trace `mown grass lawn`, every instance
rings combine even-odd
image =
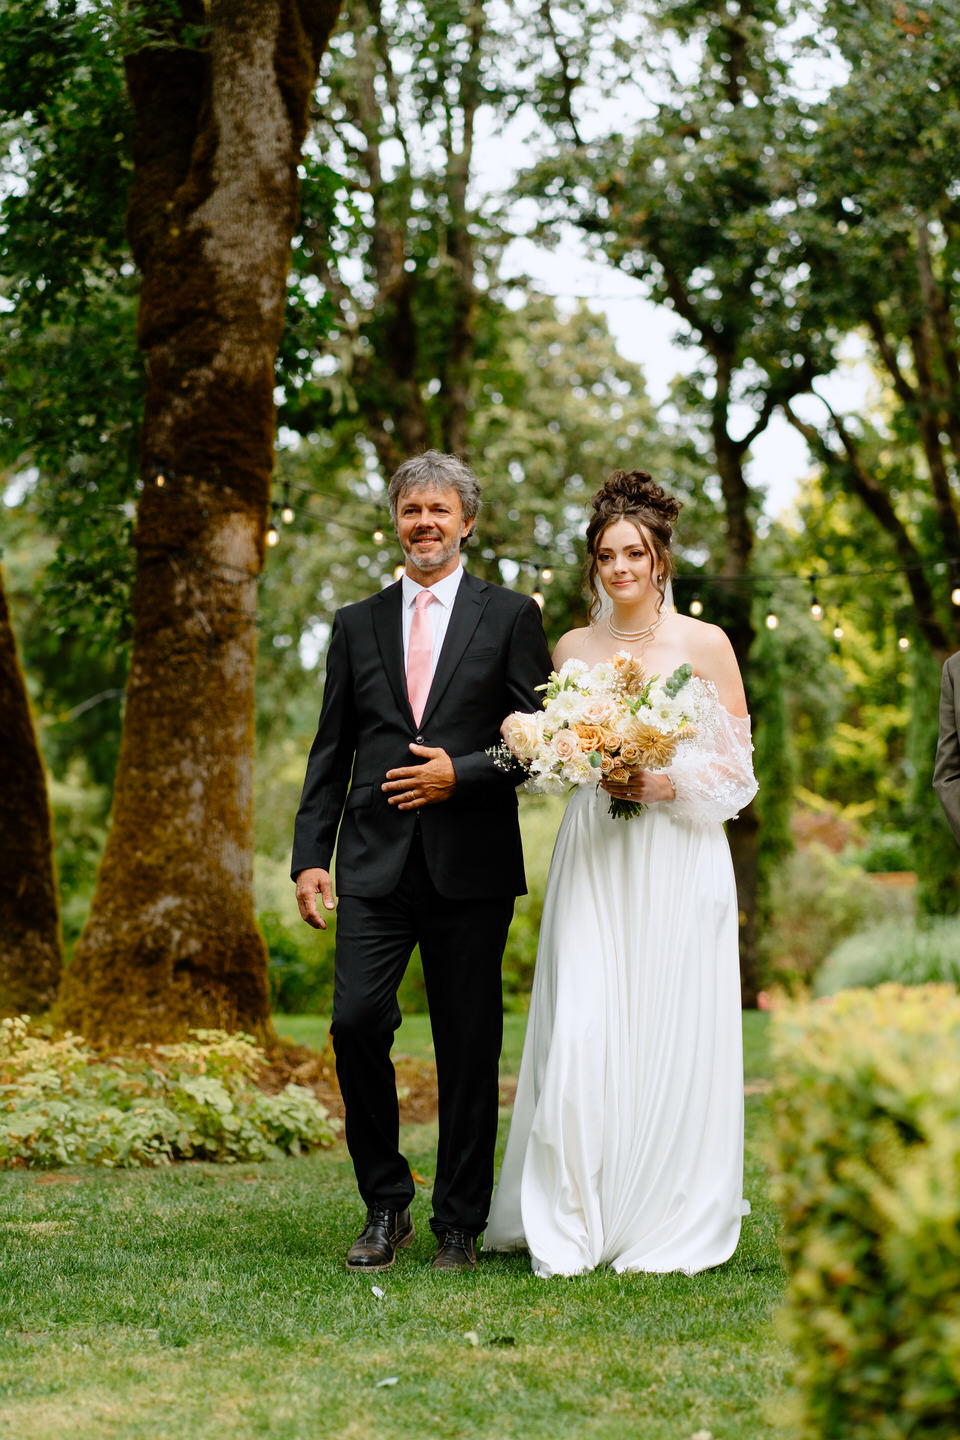
[[[759,1150],[765,1128],[764,1095],[748,1095],[747,1193],[753,1205],[737,1255],[724,1267],[695,1277],[595,1275],[545,1282],[532,1278],[523,1257],[492,1257],[467,1276],[433,1274],[427,1184],[415,1210],[419,1236],[391,1273],[375,1278],[346,1273],[342,1258],[362,1218],[345,1149],[272,1165],[182,1165],[164,1171],[0,1173],[0,1436],[86,1440],[264,1436],[353,1440],[421,1440],[425,1437],[632,1440],[683,1440],[704,1429],[720,1440],[761,1440],[775,1435],[763,1406],[782,1389],[785,1352],[769,1321],[783,1283]],[[767,1071],[763,1015],[746,1016],[747,1080],[762,1080]],[[404,1130],[406,1151],[421,1176],[432,1177],[434,1126],[416,1126]],[[430,1043],[422,1018],[409,1018],[398,1047],[417,1054]],[[524,1017],[508,1016],[505,1070],[516,1069]]]

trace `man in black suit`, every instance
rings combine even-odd
[[[535,710],[551,665],[538,607],[531,599],[474,578],[461,567],[460,552],[480,509],[480,488],[471,471],[455,457],[431,451],[404,462],[391,481],[388,501],[407,564],[400,582],[336,614],[328,652],[323,702],[296,823],[292,868],[301,915],[311,926],[326,928],[316,898],[330,911],[335,903],[329,868],[336,838],[337,926],[332,1034],[346,1119],[346,1137],[368,1219],[346,1262],[349,1269],[385,1270],[414,1233],[409,1211],[415,1184],[399,1147],[398,1103],[390,1049],[400,1018],[396,993],[415,944],[420,946],[434,1041],[438,1077],[439,1137],[431,1226],[438,1239],[436,1269],[475,1268],[475,1239],[485,1226],[492,1189],[502,1023],[501,960],[516,895],[526,891],[515,794],[520,775],[498,767],[485,752],[500,741],[500,723],[509,712]]]

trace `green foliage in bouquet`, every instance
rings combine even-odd
[[[258,1084],[266,1069],[263,1055],[249,1036],[195,1030],[193,1040],[176,1045],[143,1048],[122,1055],[98,1056],[75,1034],[53,1040],[30,1034],[27,1017],[0,1020],[0,1167],[51,1167],[82,1164],[114,1168],[162,1165],[182,1158],[212,1161],[271,1160],[332,1144],[339,1126],[309,1090],[289,1083],[277,1094],[266,1093]]]
[[[847,990],[829,1002],[790,1006],[774,1014],[773,1045],[775,1073],[773,1153],[776,1191],[784,1216],[783,1251],[790,1277],[784,1320],[797,1357],[797,1409],[790,1434],[819,1439],[892,1440],[921,1435],[927,1440],[956,1440],[960,1398],[960,996],[948,986],[906,988],[889,984],[874,990]]]

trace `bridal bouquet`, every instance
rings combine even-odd
[[[544,709],[534,714],[516,713],[509,717],[506,742],[510,752],[529,772],[524,788],[534,793],[560,793],[570,785],[579,786],[605,778],[625,785],[638,771],[663,769],[671,763],[679,745],[696,734],[697,704],[695,688],[684,693],[693,673],[690,664],[681,665],[664,681],[646,674],[639,660],[625,651],[590,668],[584,661],[568,660],[546,683]],[[609,813],[616,818],[629,819],[645,810],[645,804],[611,797]]]

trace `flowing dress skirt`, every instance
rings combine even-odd
[[[535,977],[512,1126],[483,1244],[484,1250],[528,1249],[537,1275],[575,1275],[607,1263],[617,1271],[696,1272],[728,1260],[738,1243],[742,1215],[743,1103],[737,900],[731,859],[723,826],[673,819],[657,804],[629,822],[608,817],[608,795],[586,786],[573,795],[560,828],[549,874]]]

